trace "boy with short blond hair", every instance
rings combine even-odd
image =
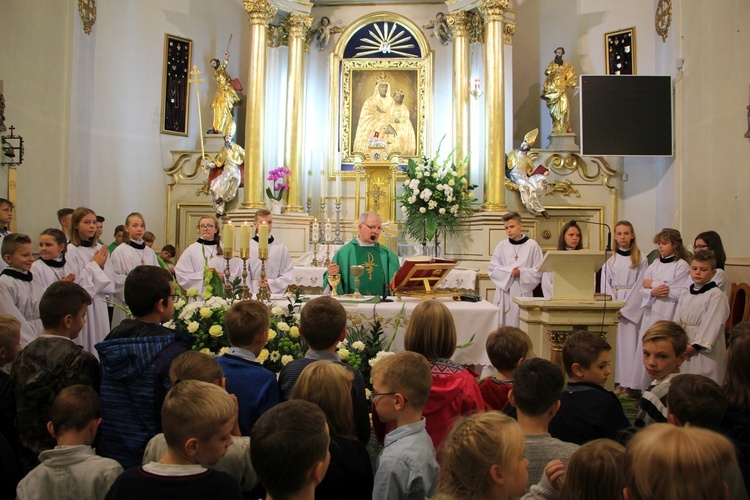
[[[16,423],[21,444],[25,448],[22,459],[27,467],[36,464],[36,457],[41,451],[54,448],[55,442],[46,429],[50,410],[57,394],[65,387],[77,384],[87,385],[98,391],[100,383],[100,367],[95,357],[73,342],[78,336],[85,323],[85,316],[91,301],[90,295],[77,283],[65,281],[59,281],[52,284],[45,292],[40,301],[39,310],[44,330],[42,335],[30,343],[21,351],[12,365],[11,374],[15,390],[17,409]]]
[[[238,482],[228,474],[203,467],[214,464],[223,457],[232,442],[231,432],[236,423],[237,411],[235,402],[225,390],[214,384],[193,380],[184,380],[174,386],[168,393],[161,411],[163,429],[168,448],[165,454],[159,461],[128,469],[114,483],[107,496],[109,500],[140,498],[229,499],[242,499],[242,494]]]
[[[513,385],[513,379],[515,371],[522,361],[528,357],[532,351],[532,342],[528,335],[518,328],[502,326],[489,335],[486,342],[486,351],[493,366],[498,372],[497,376],[487,377],[479,383],[480,390],[485,401],[490,409],[501,410],[505,407],[508,401],[508,394]]]
[[[679,297],[674,321],[682,326],[688,336],[687,358],[682,367],[682,373],[703,375],[720,384],[724,382],[726,347],[724,330],[730,311],[729,303],[726,295],[713,279],[716,274],[716,259],[713,252],[704,250],[694,254],[690,264],[690,274],[692,281],[688,291]]]
[[[103,499],[116,479],[124,470],[119,463],[113,460],[97,456],[92,447],[101,419],[101,406],[98,395],[91,387],[79,384],[66,387],[58,394],[53,403],[47,428],[50,434],[57,442],[55,449],[42,451],[39,458],[42,463],[31,471],[18,485],[17,494],[19,500],[58,497],[55,493],[64,492],[66,497],[84,500],[98,500]]]
[[[431,365],[423,355],[413,352],[405,351],[382,358],[372,369],[373,390],[371,399],[382,423],[395,422],[395,427],[385,436],[384,447],[378,460],[376,474],[374,479],[373,500],[405,499],[430,497],[436,489],[439,476],[439,470],[432,441],[426,430],[422,411],[429,396],[432,383]]]
[[[625,442],[628,435],[625,431],[631,427],[617,396],[603,387],[611,373],[610,365],[611,345],[598,333],[580,330],[575,332],[564,342],[562,350],[563,362],[569,381],[560,398],[561,407],[549,424],[549,433],[555,438],[580,445],[598,438],[606,438]]]
[[[294,498],[310,500],[315,499],[315,489],[325,476],[330,460],[329,448],[330,438],[325,414],[319,407],[310,402],[302,400],[291,400],[282,403],[271,409],[259,419],[251,435],[251,458],[259,477],[261,483],[268,493],[268,498]],[[342,498],[347,496],[347,491],[341,491]]]
[[[13,233],[4,238],[0,247],[2,259],[6,265],[0,276],[0,312],[13,315],[21,324],[21,347],[25,346],[40,335],[43,329],[39,316],[39,302],[44,291],[44,287],[34,278],[30,270],[34,260],[32,243],[29,236],[17,233]]]
[[[347,337],[346,323],[347,319],[346,311],[339,301],[329,296],[322,296],[311,300],[303,306],[300,315],[299,331],[310,347],[303,358],[291,361],[283,368],[279,375],[279,382],[282,400],[290,399],[293,387],[303,369],[316,361],[325,360],[344,365],[336,353],[337,345]],[[365,387],[364,380],[360,371],[349,366],[345,365],[353,374],[352,390],[353,412],[356,434],[359,441],[365,445],[369,442],[371,430],[370,425],[369,407],[365,394]]]
[[[234,303],[224,314],[224,324],[231,346],[227,353],[216,358],[226,377],[226,390],[237,397],[239,408],[239,425],[242,435],[249,435],[254,424],[264,412],[279,403],[279,387],[275,374],[263,367],[257,358],[268,340],[268,335],[270,324],[270,310],[263,302],[250,300],[242,300]]]
[[[494,251],[488,269],[488,275],[496,287],[495,295],[493,301],[499,308],[501,313],[500,324],[516,327],[520,326],[519,307],[514,301],[514,297],[532,297],[534,289],[541,283],[541,274],[536,271],[542,259],[542,252],[537,242],[522,233],[523,226],[521,216],[516,212],[510,212],[503,215],[503,224],[507,235],[507,239],[500,241]]]
[[[643,362],[648,374],[652,378],[652,383],[644,392],[639,403],[640,409],[636,417],[635,426],[641,428],[653,423],[662,422],[667,422],[668,410],[668,396],[671,380],[680,373],[680,368],[687,356],[688,337],[680,325],[672,321],[663,320],[655,323],[647,330],[643,338]]]

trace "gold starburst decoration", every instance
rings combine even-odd
[[[396,23],[388,22],[383,22],[382,27],[376,23],[372,24],[372,29],[368,30],[369,37],[364,35],[360,40],[362,44],[356,47],[357,53],[354,57],[362,57],[378,53],[387,54],[394,54],[406,57],[416,57],[415,55],[404,51],[415,47],[412,36],[402,27]]]
[[[668,37],[672,19],[672,7],[671,0],[659,0],[656,11],[655,18],[655,28],[657,33],[661,36],[663,43],[665,43]]]

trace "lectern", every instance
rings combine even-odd
[[[544,257],[538,269],[541,272],[551,272],[554,278],[553,283],[553,293],[552,298],[556,300],[595,300],[595,275],[605,262],[605,252],[579,250],[581,251],[548,251]]]

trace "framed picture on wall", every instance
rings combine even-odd
[[[162,93],[161,120],[161,133],[167,134],[188,136],[189,87],[188,82],[191,62],[192,42],[193,41],[165,33],[164,50],[164,63]]]
[[[605,34],[605,48],[606,70],[607,75],[636,75],[635,27],[629,28]]]

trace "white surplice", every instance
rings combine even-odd
[[[645,390],[651,382],[643,364],[642,352],[643,348],[642,339],[647,330],[656,322],[662,320],[673,320],[679,298],[687,290],[686,286],[690,283],[689,264],[681,259],[676,259],[672,262],[664,263],[656,259],[647,269],[643,276],[643,280],[652,280],[651,288],[641,287],[640,292],[643,314],[639,328],[638,341],[635,353],[635,359],[633,363],[634,371],[634,376],[632,381],[624,380],[620,382],[623,386],[635,389]],[[651,290],[661,284],[666,284],[669,288],[669,294],[665,297],[651,297]]]
[[[513,297],[529,297],[533,295],[533,290],[539,285],[541,277],[537,269],[542,259],[542,251],[536,241],[529,239],[520,245],[514,245],[507,239],[499,242],[493,253],[488,270],[489,277],[495,285],[496,289],[493,301],[500,309],[500,325],[519,327],[520,322],[519,317],[519,306],[513,301]],[[512,270],[517,267],[520,271],[520,277],[511,276]]]
[[[641,261],[635,268],[631,268],[631,257],[615,253],[605,263],[601,272],[600,289],[603,293],[610,295],[612,299],[626,302],[626,306],[620,309],[621,317],[619,318],[616,344],[615,382],[625,387],[624,381],[629,381],[634,378],[633,373],[636,367],[639,374],[643,367],[642,361],[638,362],[637,366],[633,366],[634,360],[638,359],[637,353],[639,325],[643,314],[640,291],[644,275],[648,266],[646,257],[641,254]]]
[[[114,278],[109,258],[103,269],[93,261],[94,254],[102,247],[101,243],[90,247],[76,246],[69,243],[65,258],[72,261],[74,267],[80,269],[80,273],[87,273],[86,279],[91,281],[94,292],[92,296],[92,303],[88,308],[85,324],[78,338],[73,341],[78,344],[98,358],[98,353],[95,348],[95,344],[102,341],[109,334],[110,326],[107,302],[108,298],[114,295],[115,289]]]
[[[292,258],[286,246],[280,242],[275,240],[268,245],[268,257],[265,267],[270,294],[283,294],[294,279],[294,271]],[[259,282],[261,274],[261,262],[258,256],[258,241],[250,240],[250,257],[248,261],[248,277],[250,284],[252,293],[257,294],[259,290]]]
[[[117,246],[110,256],[109,261],[111,263],[115,286],[115,292],[114,297],[116,302],[121,305],[125,306],[124,287],[127,276],[134,268],[140,265],[149,265],[159,267],[158,261],[155,252],[147,245],[142,249],[133,248],[130,244],[126,243]],[[111,328],[113,329],[119,325],[127,316],[122,309],[115,307],[113,312]]]
[[[197,288],[201,295],[204,290],[204,272],[205,266],[214,267],[218,273],[223,274],[225,265],[225,259],[219,257],[218,261],[212,261],[216,254],[219,245],[211,245],[195,242],[189,246],[181,255],[175,266],[175,275],[178,283],[185,293],[189,288]]]
[[[688,336],[689,344],[702,346],[704,349],[684,362],[681,368],[682,373],[703,375],[712,379],[719,384],[723,384],[725,366],[726,346],[724,334],[725,325],[730,313],[728,299],[722,290],[718,287],[709,289],[703,293],[693,294],[689,289],[680,297],[674,320],[684,328]]]
[[[45,289],[34,278],[30,281],[24,281],[8,275],[0,275],[0,312],[10,314],[21,323],[21,348],[42,334],[43,329],[39,314],[39,302]],[[19,269],[14,271],[21,272]]]

